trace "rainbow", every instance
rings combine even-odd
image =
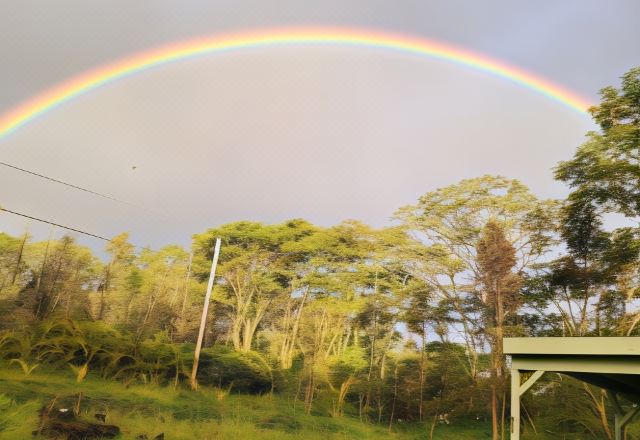
[[[531,73],[490,57],[447,44],[419,37],[365,29],[317,28],[288,28],[209,36],[145,51],[84,73],[52,88],[18,105],[0,116],[0,140],[26,124],[79,96],[107,84],[153,67],[202,55],[254,48],[300,45],[336,45],[350,47],[360,47],[391,50],[453,62],[498,76],[546,96],[578,112],[585,112],[590,105],[588,100],[569,90]]]

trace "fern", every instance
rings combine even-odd
[[[32,365],[30,365],[25,361],[21,359],[11,359],[9,364],[14,363],[15,363],[19,364],[23,371],[26,376],[28,376],[32,373],[35,368],[39,366],[39,362]]]
[[[77,366],[70,363],[68,364],[76,376],[76,381],[77,383],[81,383],[85,378],[88,372],[89,363],[87,362],[81,366]]]

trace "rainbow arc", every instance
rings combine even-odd
[[[0,140],[21,127],[75,98],[97,88],[156,66],[204,55],[245,49],[289,45],[335,45],[351,47],[363,47],[397,51],[449,61],[503,78],[548,97],[578,112],[585,112],[590,106],[588,100],[568,89],[527,71],[481,54],[440,42],[419,37],[365,29],[315,28],[275,29],[206,37],[145,51],[87,72],[54,87],[28,100],[0,116]]]

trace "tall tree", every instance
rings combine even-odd
[[[468,355],[470,375],[475,378],[478,368],[478,352],[481,348],[480,308],[474,306],[475,296],[473,286],[481,274],[476,249],[484,226],[491,220],[500,224],[506,238],[515,250],[515,271],[522,272],[543,256],[555,239],[554,228],[558,202],[550,200],[539,200],[519,181],[497,176],[485,176],[464,181],[423,195],[416,204],[404,207],[397,211],[395,216],[416,239],[416,244],[406,248],[404,260],[410,274],[431,286],[437,296],[450,308],[452,321],[457,321],[463,332]]]
[[[4,233],[0,233],[0,294],[5,288],[9,288],[14,285],[15,281],[19,274],[22,261],[22,253],[24,245],[24,239],[18,239],[10,236]]]
[[[594,121],[601,127],[599,132],[592,131],[587,134],[587,141],[579,147],[571,160],[560,163],[556,170],[556,178],[570,186],[576,199],[592,201],[595,205],[607,211],[619,212],[629,217],[636,218],[640,215],[640,67],[631,69],[623,76],[620,88],[608,87],[601,90],[601,104],[589,109]]]
[[[291,314],[292,298],[304,288],[299,281],[303,274],[297,264],[304,259],[305,251],[290,245],[301,240],[313,233],[314,229],[308,222],[300,220],[291,220],[283,224],[267,225],[255,222],[239,222],[228,224],[195,236],[194,243],[197,258],[194,262],[196,274],[202,278],[207,273],[201,262],[210,257],[212,243],[215,237],[222,237],[224,249],[220,257],[219,277],[213,299],[230,312],[227,334],[237,350],[248,351],[253,349],[256,335],[267,315],[278,316],[284,307],[289,306]],[[294,343],[289,339],[287,353],[292,349]],[[294,324],[289,330],[297,334],[297,328]]]
[[[594,321],[597,333],[601,333],[602,316],[609,315],[602,308],[622,309],[624,315],[625,303],[633,298],[640,290],[638,239],[640,228],[629,227],[609,232],[603,230],[602,214],[619,213],[634,221],[640,217],[640,68],[633,68],[623,75],[620,88],[608,87],[601,90],[601,103],[589,110],[600,130],[587,133],[587,141],[579,147],[571,160],[560,162],[555,171],[556,179],[568,184],[572,190],[564,210],[563,221],[563,235],[573,261],[566,261],[565,267],[574,267],[578,270],[564,273],[578,275],[571,282],[582,294],[582,322],[577,334],[585,333],[590,322],[585,317],[590,297],[596,296],[597,307]],[[622,326],[628,333],[632,332],[640,319],[640,314],[628,318]]]
[[[506,321],[509,316],[514,316],[521,303],[520,292],[522,281],[521,275],[512,271],[517,262],[513,245],[506,239],[503,229],[496,221],[490,220],[483,229],[477,248],[478,275],[477,280],[482,302],[485,306],[484,319],[491,348],[492,367],[491,371],[492,379],[492,397],[491,401],[492,421],[492,440],[497,440],[502,437],[502,427],[504,423],[504,413],[499,415],[498,401],[505,405],[506,384],[505,380],[503,342],[503,338],[506,334],[505,329]]]
[[[432,306],[433,296],[433,289],[428,285],[421,285],[417,283],[411,283],[409,291],[410,293],[409,301],[405,311],[404,319],[407,325],[409,331],[419,335],[420,341],[419,351],[420,355],[419,368],[419,397],[418,410],[419,420],[422,421],[424,416],[424,390],[426,379],[427,353],[426,350],[428,339],[429,327],[434,325],[437,320],[435,308]]]
[[[99,288],[100,293],[95,318],[101,320],[106,317],[108,304],[107,299],[108,292],[113,288],[114,281],[119,279],[122,275],[122,269],[130,264],[134,257],[133,252],[135,247],[128,242],[128,233],[122,233],[111,239],[107,244],[106,251],[110,256],[109,263],[105,266],[103,279]]]

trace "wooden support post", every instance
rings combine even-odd
[[[616,393],[610,390],[607,390],[607,394],[611,400],[615,410],[614,427],[615,436],[615,440],[622,440],[623,436],[624,428],[640,410],[640,406],[632,407],[629,411],[625,412],[618,400]]]
[[[193,366],[190,381],[192,389],[197,389],[197,383],[196,376],[199,362],[199,358],[202,344],[210,299],[213,287],[214,278],[219,255],[221,241],[219,237],[216,240],[213,259],[204,303],[198,337],[195,349]]]
[[[510,440],[520,440],[520,396],[521,398],[520,389],[520,371],[517,369],[512,369],[511,372],[511,433]]]
[[[519,393],[521,397],[545,372],[546,371],[541,370],[537,370],[521,385],[519,387]]]
[[[532,375],[522,384],[520,383],[521,379],[521,373],[519,369],[512,367],[511,372],[511,440],[520,440],[520,426],[521,422],[520,413],[520,404],[521,396],[546,372],[543,370],[534,371]]]
[[[621,418],[620,418],[619,414],[615,414],[614,423],[615,440],[621,440],[623,439],[622,435],[623,431],[623,426],[621,422]]]

